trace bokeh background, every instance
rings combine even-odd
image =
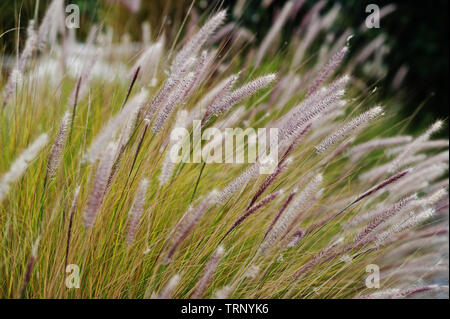
[[[381,34],[385,35],[386,51],[383,58],[386,68],[375,77],[368,76],[358,69],[354,71],[370,85],[376,85],[381,98],[398,97],[401,101],[401,111],[405,117],[416,113],[410,127],[410,131],[421,130],[437,118],[448,119],[449,55],[448,39],[449,33],[448,0],[421,1],[357,0],[337,0],[326,2],[322,10],[326,11],[333,5],[340,4],[341,13],[335,26],[337,32],[350,28],[357,30],[364,22],[368,14],[365,9],[368,4],[375,3],[381,8],[390,4],[395,5],[395,11],[383,18],[379,29],[372,29],[361,32],[355,31],[351,44],[351,51],[355,52]],[[174,38],[178,27],[173,28],[173,24],[181,24],[188,11],[199,18],[218,7],[229,7],[230,19],[250,30],[255,36],[255,41],[261,41],[272,24],[274,18],[287,0],[245,0],[213,1],[199,0],[195,1],[169,0],[142,0],[140,11],[132,12],[122,4],[111,5],[121,1],[107,0],[103,1],[91,0],[66,0],[66,4],[74,3],[80,6],[81,25],[106,22],[114,27],[119,35],[124,31],[128,32],[132,38],[139,39],[142,21],[149,21],[154,35],[164,28],[167,38]],[[15,52],[17,32],[24,36],[27,21],[36,16],[41,19],[49,0],[1,0],[0,5],[0,57],[9,56]],[[289,21],[283,31],[281,44],[279,50],[283,49],[282,44],[288,42],[291,35],[295,33],[309,9],[316,4],[318,0],[306,0],[293,19]],[[391,87],[393,80],[401,68],[408,71],[400,88]],[[79,28],[77,36],[82,39],[90,28]],[[1,76],[5,77],[7,73],[6,68],[1,67]],[[448,136],[448,129],[440,134]],[[36,1],[40,3],[36,13]],[[171,28],[163,27],[171,24]]]

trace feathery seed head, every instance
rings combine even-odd
[[[326,150],[332,145],[336,143],[343,138],[352,134],[355,130],[363,128],[366,125],[372,120],[383,113],[383,107],[377,106],[364,113],[343,125],[343,126],[323,140],[320,144],[315,147],[317,153],[322,153]]]
[[[37,138],[29,147],[20,154],[18,158],[14,161],[10,167],[9,171],[3,175],[0,179],[0,202],[5,198],[8,193],[10,188],[10,184],[16,181],[24,174],[28,167],[30,162],[35,158],[42,149],[48,142],[48,136],[45,132]]]

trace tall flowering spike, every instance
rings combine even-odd
[[[203,298],[205,290],[207,289],[216,270],[219,263],[225,252],[224,246],[220,245],[219,246],[209,261],[205,268],[205,271],[202,278],[196,283],[195,289],[190,298],[195,299]]]
[[[391,238],[395,235],[409,229],[419,225],[427,220],[433,216],[436,210],[429,208],[417,214],[409,215],[404,218],[399,222],[395,224],[387,230],[383,232],[376,236],[375,246],[378,247],[382,246],[387,240]]]
[[[317,153],[321,153],[327,150],[330,146],[334,144],[353,133],[356,129],[361,129],[371,121],[383,113],[382,107],[377,106],[349,121],[336,131],[324,139],[319,145],[315,147]]]
[[[22,152],[19,156],[12,164],[8,172],[5,173],[0,179],[0,202],[4,199],[9,192],[10,186],[13,183],[23,176],[28,167],[30,162],[37,156],[42,149],[48,142],[48,136],[45,132],[37,138],[26,150]]]
[[[48,42],[51,46],[52,45],[56,44],[56,40],[58,32],[63,32],[65,27],[64,2],[64,0],[53,0],[49,6],[45,14],[41,24],[38,31],[38,45],[41,50]]]
[[[337,68],[348,51],[348,47],[346,46],[345,46],[331,57],[331,58],[328,62],[323,68],[318,75],[314,80],[309,89],[308,88],[307,96],[309,96],[315,92],[326,80],[335,70]]]
[[[356,138],[357,137],[353,136],[341,143],[337,146],[333,152],[322,160],[322,165],[326,165],[332,161],[334,159],[340,155],[345,152],[345,150],[353,144]]]
[[[226,17],[226,10],[222,10],[209,19],[197,33],[190,39],[188,41],[178,53],[174,59],[171,68],[171,73],[177,74],[184,66],[187,60],[192,57],[195,56],[209,38],[224,21]]]
[[[68,131],[72,116],[72,112],[68,109],[63,116],[60,125],[59,130],[56,137],[55,143],[53,144],[49,155],[47,167],[47,174],[50,179],[54,178],[57,169],[59,165],[60,159],[66,143]]]
[[[414,195],[404,198],[373,218],[364,229],[359,232],[354,238],[354,245],[364,244],[369,234],[371,233],[379,226],[387,220],[402,210],[408,207],[408,206],[412,201],[417,199],[417,194],[412,194]]]
[[[286,211],[280,217],[272,229],[267,235],[260,247],[260,252],[264,254],[272,247],[275,243],[286,231],[290,227],[296,216],[298,211],[302,209],[307,204],[309,200],[319,188],[322,182],[323,178],[322,174],[316,174],[306,186],[301,193],[294,198],[292,204],[289,205]]]
[[[183,100],[187,98],[197,89],[201,82],[206,76],[214,59],[216,52],[212,52],[211,54],[208,54],[208,51],[205,50],[201,53],[198,64],[195,68],[193,79],[193,80],[190,84],[183,97]]]
[[[306,125],[310,122],[314,120],[331,105],[338,100],[343,96],[345,92],[343,89],[340,89],[335,91],[331,89],[329,95],[325,96],[316,103],[312,104],[307,103],[300,106],[295,111],[285,123],[281,129],[278,139],[282,141],[289,138],[297,133],[299,129]]]
[[[158,178],[160,186],[162,186],[168,183],[171,176],[175,167],[175,163],[171,160],[170,151],[168,151],[165,155],[161,168],[161,172]],[[188,125],[186,120],[188,116],[188,112],[185,110],[180,110],[177,114],[175,123],[174,128],[184,128]],[[174,142],[170,141],[168,148],[170,150]]]
[[[93,183],[86,208],[84,214],[84,225],[88,228],[92,227],[94,224],[104,197],[112,167],[114,163],[116,150],[117,150],[117,143],[113,142],[110,142],[107,147],[98,165],[94,178]]]
[[[418,145],[417,146],[415,151],[418,152],[422,151],[429,150],[444,148],[448,148],[449,146],[449,140],[439,139],[441,140],[432,140],[423,142]],[[401,153],[409,147],[410,147],[410,145],[406,145],[404,146],[400,146],[390,149],[386,150],[385,154],[389,156],[396,155],[397,155]]]
[[[259,209],[266,206],[271,202],[281,193],[283,192],[280,191],[276,191],[268,195],[259,202],[248,208],[246,210],[243,215],[240,216],[229,229],[226,233],[222,238],[222,240],[229,234],[237,227],[241,224],[242,224],[244,220],[254,213]]]
[[[26,64],[33,53],[36,50],[37,46],[37,36],[35,28],[35,22],[34,20],[30,20],[27,29],[27,37],[24,48],[19,58],[17,69],[21,71],[26,67]]]
[[[258,174],[258,164],[254,164],[249,167],[239,176],[225,187],[218,195],[216,201],[217,205],[222,205],[235,193],[244,187],[251,179],[255,178]]]
[[[198,61],[197,65],[195,67],[193,72],[194,72],[193,78],[194,78],[189,87],[186,91],[184,95],[183,99],[191,94],[193,90],[195,90],[201,79],[204,76],[208,69],[209,64],[208,57],[208,52],[207,50],[203,50],[200,55]]]
[[[373,139],[361,144],[355,146],[350,149],[346,152],[348,156],[352,158],[353,162],[359,159],[364,155],[371,151],[376,149],[389,147],[398,145],[408,143],[412,141],[412,136],[396,136],[394,137]]]
[[[135,129],[138,122],[139,116],[143,110],[146,100],[148,96],[148,91],[144,89],[140,89],[142,90],[135,96],[133,98],[129,103],[134,106],[130,110],[130,114],[128,115],[128,119],[125,126],[123,128],[120,135],[120,146],[123,148],[132,136],[134,128]]]
[[[324,248],[311,258],[310,260],[300,267],[294,275],[294,278],[297,279],[304,275],[305,273],[318,264],[323,260],[323,258],[330,254],[331,252],[337,248],[337,246],[343,242],[343,238],[339,238],[339,239],[330,245]]]
[[[152,129],[155,134],[158,134],[163,127],[167,119],[172,113],[175,108],[181,101],[191,84],[194,80],[194,73],[190,72],[184,79],[180,81],[178,85],[170,95],[167,101],[164,106],[161,110],[158,117],[155,122]]]
[[[196,103],[195,107],[191,110],[191,118],[194,119],[201,120],[206,112],[207,108],[217,97],[225,88],[228,84],[231,78],[236,75],[232,75],[222,80],[204,94],[200,101]]]
[[[27,29],[27,37],[24,48],[19,58],[16,67],[12,71],[8,78],[3,90],[4,94],[3,95],[3,105],[7,105],[6,104],[13,93],[15,92],[16,88],[21,82],[23,76],[23,72],[25,68],[28,61],[37,47],[37,36],[36,32],[34,28],[34,20],[30,20]]]
[[[216,116],[222,113],[226,113],[231,107],[238,103],[245,98],[250,96],[254,94],[260,90],[266,87],[276,79],[276,74],[267,74],[269,75],[262,76],[242,86],[230,93],[218,107],[214,111]]]
[[[371,220],[382,213],[383,212],[389,207],[388,203],[379,203],[374,209],[367,212],[361,215],[358,215],[349,220],[342,228],[346,230],[350,228],[367,222]]]
[[[449,152],[450,151],[446,150],[434,156],[428,158],[428,159],[420,161],[420,162],[416,167],[417,169],[421,169],[426,167],[428,166],[437,165],[445,163],[449,163]],[[415,156],[416,157],[424,154],[420,154]]]
[[[421,206],[425,208],[428,207],[433,207],[436,203],[447,195],[448,197],[448,190],[445,188],[441,188],[436,191],[430,195],[422,199],[415,201],[416,206]]]
[[[391,162],[382,165],[376,166],[360,175],[359,178],[361,181],[370,182],[376,180],[382,176],[389,172],[388,171],[391,166]],[[427,157],[423,154],[419,154],[419,155],[410,156],[409,158],[404,160],[402,164],[402,166],[409,166],[416,163],[420,162],[424,163],[423,162],[426,158]]]
[[[396,157],[392,163],[390,169],[389,167],[389,172],[393,173],[399,168],[404,160],[411,155],[418,151],[420,144],[424,143],[424,142],[428,141],[432,134],[433,134],[441,129],[443,125],[443,121],[436,121],[424,134],[420,136],[411,143]]]
[[[389,186],[389,192],[402,195],[412,192],[417,192],[422,190],[425,186],[429,186],[430,182],[431,182],[440,177],[448,170],[448,164],[444,163],[433,165],[426,167],[420,169],[414,168],[414,171],[408,176],[396,184]]]
[[[282,157],[279,164],[280,165],[284,162],[293,151],[295,151],[299,144],[303,141],[305,137],[310,131],[312,127],[312,123],[309,123],[294,137],[290,140],[292,140],[288,147],[287,147],[285,152]],[[281,149],[282,147],[283,149],[283,143],[282,145]],[[284,144],[286,144],[287,140]]]
[[[150,45],[142,52],[140,56],[131,69],[129,73],[130,78],[136,73],[138,68],[140,68],[140,73],[141,83],[145,85],[154,86],[157,84],[157,80],[156,75],[158,68],[159,62],[163,52],[164,42],[163,38],[157,42]]]
[[[282,233],[281,240],[284,240],[289,233],[291,232],[294,227],[298,225],[299,221],[301,221],[315,203],[322,195],[323,191],[324,192],[325,188],[322,188],[317,191],[316,191],[314,195],[309,198],[308,199],[306,203],[301,207],[301,210],[298,210],[291,222],[290,225],[284,233]]]
[[[170,247],[167,252],[165,259],[164,264],[169,264],[172,260],[173,256],[183,241],[187,236],[197,225],[212,202],[212,199],[215,195],[213,191],[195,207],[189,207],[187,211],[182,218],[175,228],[170,234],[169,239],[172,243]]]
[[[156,113],[166,101],[171,94],[172,91],[179,85],[180,81],[184,78],[187,71],[190,67],[190,62],[191,63],[193,59],[189,59],[187,67],[183,67],[176,75],[170,74],[164,83],[162,87],[158,92],[149,105],[146,109],[145,120],[150,122],[151,117]]]
[[[340,77],[332,82],[327,86],[315,92],[306,98],[298,105],[294,107],[282,117],[283,122],[288,122],[298,118],[303,118],[304,114],[309,112],[317,108],[318,106],[323,104],[323,100],[327,98],[331,98],[337,94],[338,98],[331,101],[332,105],[336,103],[343,94],[345,87],[350,79],[350,76],[346,75]],[[327,105],[327,111],[330,111],[331,107]]]
[[[116,135],[124,125],[128,125],[128,122],[131,116],[135,116],[137,112],[142,109],[143,104],[148,95],[147,91],[143,90],[126,103],[126,104],[118,113],[114,115],[95,137],[83,158],[93,164],[101,155],[110,141],[115,138]],[[124,135],[122,141],[126,138]],[[131,129],[130,130],[126,134],[130,133]]]
[[[280,162],[275,171],[275,172],[266,177],[266,178],[261,185],[255,194],[252,198],[248,206],[249,209],[264,192],[275,180],[287,166],[287,163],[282,163],[280,160]]]
[[[171,277],[167,284],[163,287],[161,291],[157,297],[157,299],[170,299],[172,296],[174,291],[177,287],[179,283],[181,278],[180,274],[175,274],[175,275]]]
[[[207,123],[211,116],[218,114],[218,111],[221,106],[224,102],[227,97],[228,97],[229,93],[239,76],[239,74],[235,74],[226,79],[227,80],[224,84],[220,91],[219,90],[213,99],[212,98],[211,104],[207,107],[205,112],[203,115],[202,119],[202,123]]]
[[[133,205],[129,213],[129,220],[127,236],[127,243],[129,247],[131,245],[135,237],[140,219],[143,212],[145,201],[145,197],[147,189],[149,183],[148,179],[143,179],[140,184],[139,188],[135,196]]]
[[[353,203],[356,203],[360,201],[364,198],[393,183],[404,177],[406,175],[411,172],[411,168],[406,170],[402,171],[388,178],[380,183],[376,185],[357,197],[354,201]]]

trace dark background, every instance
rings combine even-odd
[[[448,17],[449,1],[445,0],[422,1],[348,0],[328,1],[328,3],[321,12],[327,11],[334,3],[338,2],[342,9],[336,27],[344,31],[348,25],[356,30],[365,20],[368,14],[365,10],[366,6],[371,3],[377,4],[381,8],[388,4],[396,4],[396,10],[381,20],[380,29],[370,29],[362,34],[356,33],[351,43],[351,51],[355,52],[364,45],[368,43],[382,32],[387,36],[386,43],[390,46],[390,51],[385,59],[388,70],[387,76],[377,83],[377,87],[380,91],[381,97],[387,98],[397,93],[392,91],[390,85],[397,71],[405,63],[409,69],[402,86],[402,111],[404,116],[408,116],[421,107],[411,124],[410,130],[419,130],[433,122],[437,118],[448,119],[449,97],[448,93],[449,81],[449,24]],[[259,20],[255,22],[254,13],[259,10],[260,0],[249,1],[247,13],[242,17],[244,25],[256,33],[260,41],[271,26],[272,15],[281,9],[286,0],[274,0],[266,12],[258,14]],[[308,0],[303,6],[297,15],[296,21],[289,23],[286,29],[294,29],[306,12],[318,1]],[[233,6],[237,1],[225,1]],[[448,129],[444,134],[448,136]]]
[[[437,118],[448,119],[449,55],[448,40],[449,32],[447,0],[420,1],[350,0],[339,0],[339,1],[329,1],[322,11],[326,11],[336,2],[340,3],[342,10],[336,28],[343,31],[348,26],[356,29],[364,22],[367,15],[364,8],[370,3],[377,4],[380,8],[390,3],[397,5],[397,10],[381,20],[381,28],[368,30],[362,34],[355,34],[355,38],[352,42],[352,51],[356,51],[383,31],[387,36],[386,42],[391,49],[385,60],[388,70],[386,78],[376,80],[382,98],[388,98],[399,92],[393,92],[389,85],[400,66],[406,64],[409,70],[402,87],[402,111],[406,117],[421,107],[410,128],[413,131],[421,129]],[[103,1],[85,0],[72,0],[67,2],[79,4],[81,11],[81,23],[97,21],[106,13],[125,16],[128,21],[123,26],[131,28],[144,20],[148,20],[155,25],[161,24],[162,13],[172,13],[175,18],[182,17],[191,1],[159,0],[142,0],[142,9],[134,16],[121,7],[100,6]],[[249,0],[239,22],[254,33],[260,42],[273,22],[273,17],[287,0],[274,0],[270,6],[263,10],[260,5],[262,0]],[[0,5],[0,34],[17,26],[20,12],[22,28],[26,28],[27,21],[34,16],[35,0],[1,0]],[[307,0],[293,21],[287,23],[282,36],[287,40],[290,34],[300,23],[305,14],[314,4],[316,0]],[[14,52],[16,31],[5,33],[0,39],[0,56]],[[43,12],[50,0],[40,0],[39,18],[42,19]],[[223,1],[223,7],[229,7],[231,12],[237,0]],[[208,8],[212,8],[216,5],[209,1]],[[81,33],[87,32],[87,28],[80,28]],[[3,69],[2,76],[6,76]],[[196,7],[200,6],[197,0]]]

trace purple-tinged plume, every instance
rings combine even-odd
[[[363,128],[366,125],[372,120],[383,113],[383,109],[381,107],[377,106],[362,114],[358,116],[346,123],[337,130],[324,139],[320,144],[315,147],[317,153],[322,153],[326,150],[332,145],[336,143],[340,140],[352,134],[355,130]]]
[[[135,196],[133,205],[129,213],[129,220],[127,236],[127,243],[129,247],[132,244],[137,232],[139,222],[143,212],[145,201],[145,197],[147,189],[149,182],[147,179],[143,179],[140,184],[137,192]]]
[[[335,54],[334,54],[328,62],[323,68],[314,80],[310,87],[309,88],[306,96],[308,97],[312,94],[317,91],[317,90],[335,70],[337,68],[348,51],[348,47],[346,46],[345,46]]]
[[[93,182],[87,205],[85,209],[84,216],[84,224],[87,228],[91,228],[95,222],[106,191],[108,181],[115,158],[117,147],[117,143],[113,142],[110,142],[101,159],[99,163],[94,177]]]
[[[191,299],[198,299],[203,297],[205,291],[208,287],[215,272],[219,263],[225,252],[224,246],[220,245],[219,246],[209,261],[205,268],[204,273],[202,277],[197,283],[194,290],[193,294],[191,295]]]

